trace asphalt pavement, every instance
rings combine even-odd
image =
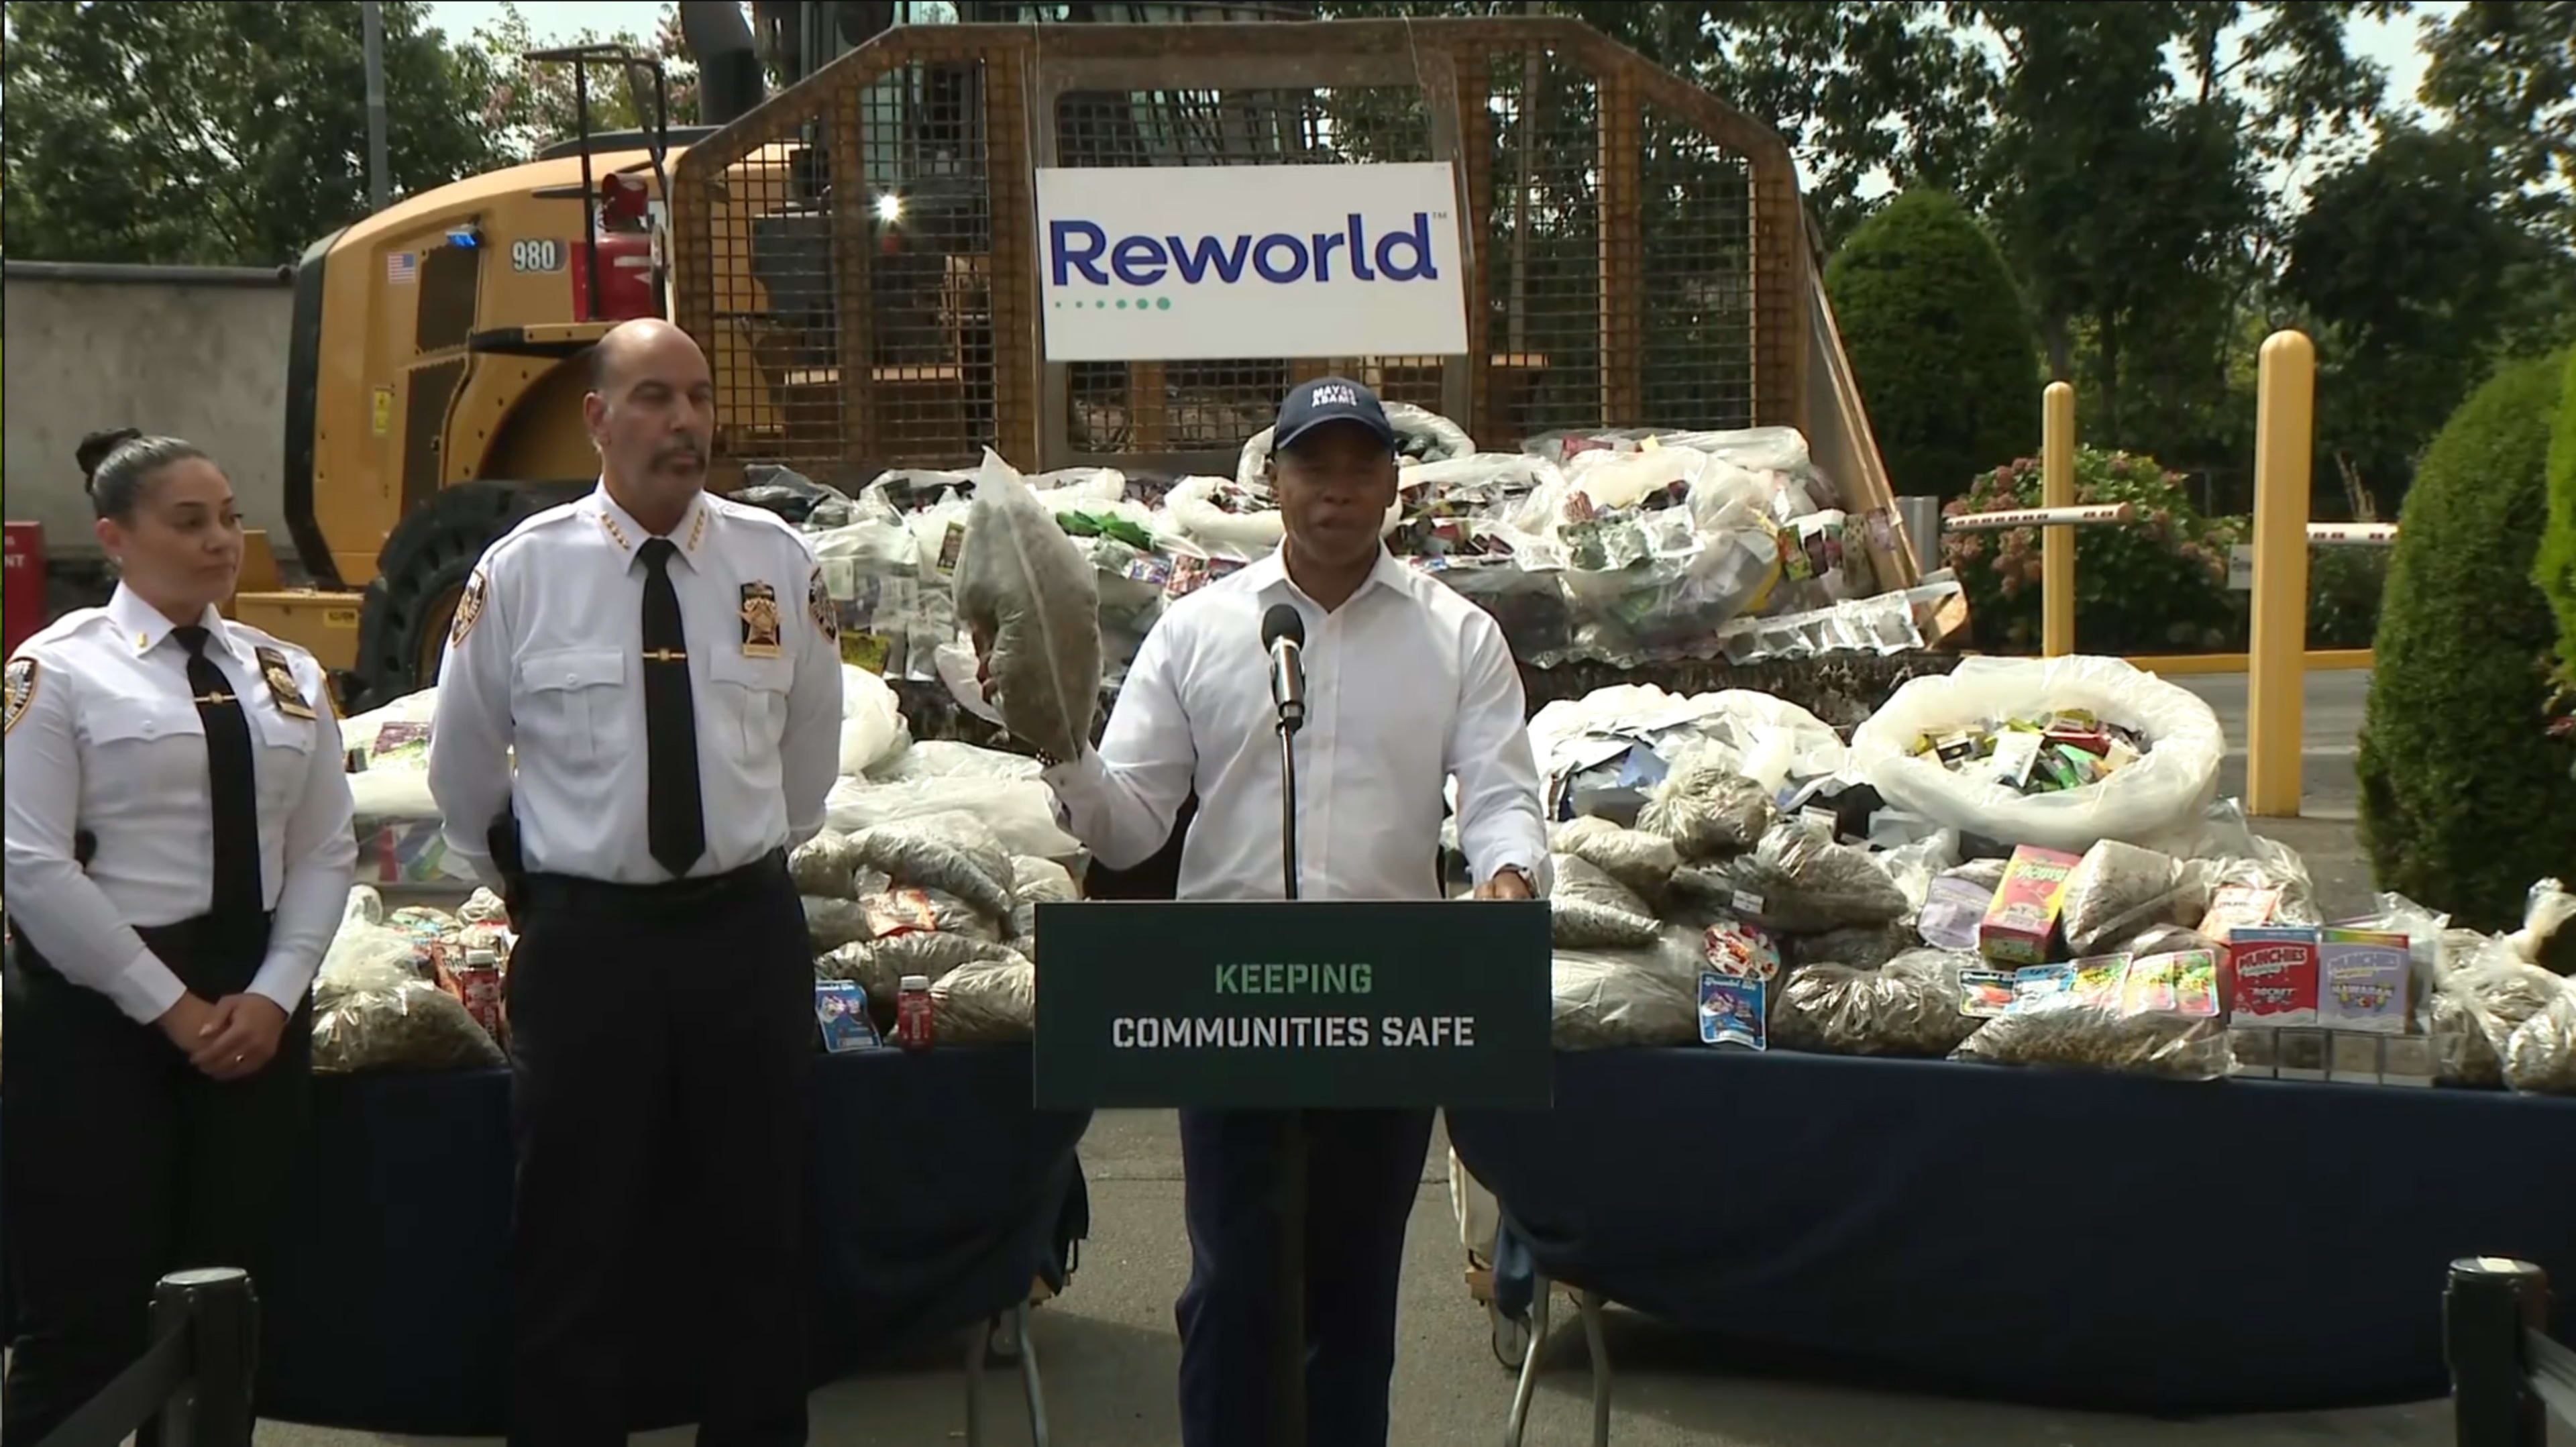
[[[1606,1338],[1615,1373],[1611,1440],[1620,1447],[1836,1447],[1865,1441],[1911,1447],[2445,1447],[2453,1440],[2445,1404],[2224,1419],[2162,1420],[2077,1414],[1886,1391],[1861,1381],[1748,1375],[1732,1371],[1721,1346],[1615,1311]],[[1096,1119],[1083,1145],[1094,1225],[1068,1293],[1035,1312],[1029,1338],[1042,1375],[1053,1444],[1178,1447],[1172,1304],[1188,1270],[1175,1121],[1166,1112],[1107,1112]],[[1446,1147],[1435,1141],[1412,1218],[1401,1307],[1392,1442],[1398,1447],[1492,1444],[1500,1439],[1513,1381],[1494,1356],[1488,1322],[1463,1283],[1464,1254],[1446,1183]],[[2370,892],[2351,834],[2353,745],[2369,683],[2364,672],[2312,673],[2306,694],[2303,819],[2257,821],[2257,829],[2302,851],[2329,911],[2358,910]],[[964,1441],[963,1336],[896,1367],[838,1383],[815,1394],[813,1442],[841,1447],[907,1447]],[[1526,1440],[1533,1447],[1587,1440],[1589,1377],[1580,1332],[1564,1327],[1552,1340]],[[2177,679],[2213,704],[2232,746],[2220,793],[2242,794],[2245,679],[2225,676]],[[984,1442],[999,1447],[1031,1443],[1015,1374],[987,1369]],[[267,1424],[260,1447],[346,1447],[411,1440]],[[638,1438],[654,1447],[684,1447],[692,1435],[678,1430]],[[2552,1447],[2576,1447],[2576,1433],[2557,1427]]]

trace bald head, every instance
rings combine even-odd
[[[590,355],[590,391],[584,402],[585,418],[601,457],[603,478],[611,493],[637,520],[658,531],[677,522],[703,484],[711,443],[714,407],[711,374],[704,353],[686,332],[664,320],[648,318],[622,323],[603,336]]]
[[[619,381],[623,364],[634,356],[667,353],[675,357],[693,359],[702,370],[706,365],[702,350],[684,330],[661,318],[643,318],[620,323],[601,337],[588,354],[590,391],[607,393]]]

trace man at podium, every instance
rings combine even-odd
[[[1279,408],[1268,474],[1287,534],[1280,550],[1178,601],[1141,644],[1097,749],[1043,762],[1061,823],[1109,869],[1131,869],[1163,851],[1185,798],[1199,800],[1182,851],[1177,890],[1181,900],[1276,900],[1283,897],[1281,667],[1301,675],[1303,724],[1294,737],[1301,900],[1439,900],[1444,786],[1455,779],[1459,838],[1479,898],[1528,899],[1549,887],[1549,847],[1520,677],[1498,625],[1482,609],[1388,553],[1380,538],[1399,486],[1395,433],[1378,398],[1358,382],[1331,376],[1296,387]],[[1431,1111],[1314,1112],[1307,1117],[1306,1415],[1310,1443],[1357,1447],[1385,1444],[1403,1237],[1427,1152]],[[1281,1116],[1265,1112],[1182,1112],[1192,1276],[1176,1308],[1183,1341],[1179,1397],[1187,1447],[1267,1442],[1277,1410],[1272,1374]],[[1283,664],[1277,639],[1284,631],[1298,654]]]

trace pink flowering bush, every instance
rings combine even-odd
[[[2085,653],[2208,652],[2228,647],[2236,610],[2225,587],[2231,547],[2240,540],[2242,520],[2203,517],[2193,507],[2179,477],[2147,457],[2080,447],[2074,460],[2078,505],[2132,503],[2137,515],[2130,523],[2077,526],[2076,648]],[[1994,652],[2036,652],[2041,640],[2042,530],[2031,527],[1994,532],[1950,532],[1942,537],[1942,562],[1958,573],[1968,597],[1976,646]],[[1947,516],[2041,507],[2040,460],[2026,457],[1978,476],[1965,496],[1944,505]]]

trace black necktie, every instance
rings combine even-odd
[[[675,876],[684,876],[705,852],[705,838],[691,688],[681,610],[667,567],[677,549],[667,538],[653,537],[639,548],[648,569],[642,612],[644,683],[648,760],[648,844],[652,856]]]
[[[254,756],[247,714],[227,677],[205,653],[210,634],[201,626],[176,627],[172,634],[188,652],[187,675],[200,716],[207,749],[213,837],[211,914],[235,916],[260,913],[265,909]]]

